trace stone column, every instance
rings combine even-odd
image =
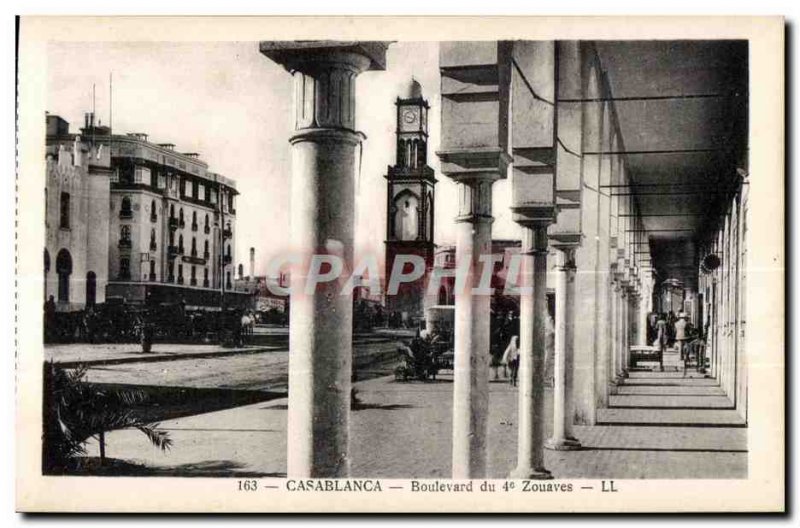
[[[574,360],[572,347],[573,343],[572,335],[574,330],[573,312],[574,308],[574,274],[575,270],[574,249],[568,248],[558,248],[556,269],[555,316],[556,325],[555,332],[555,359],[553,405],[553,434],[545,447],[555,450],[572,450],[580,448],[580,442],[574,438],[572,427],[574,410],[573,379]]]
[[[628,343],[629,321],[629,296],[627,286],[623,280],[620,296],[620,345],[619,349],[620,365],[620,378],[627,378],[629,365],[628,360]]]
[[[294,80],[295,104],[295,131],[290,140],[292,148],[291,209],[291,237],[296,249],[305,258],[320,254],[335,255],[343,261],[345,270],[352,268],[354,225],[354,185],[356,150],[365,136],[355,130],[355,78],[363,70],[384,70],[386,42],[341,43],[331,41],[260,42],[260,52],[289,70]],[[343,280],[323,283],[306,290],[306,269],[293,272],[290,315],[290,348],[287,475],[294,478],[346,478],[349,474],[349,418],[352,352],[352,295],[339,293]]]
[[[551,473],[545,469],[543,452],[545,431],[544,410],[544,373],[546,298],[547,223],[542,222],[530,223],[517,220],[524,228],[523,241],[523,285],[526,289],[520,293],[520,350],[518,428],[518,448],[517,465],[509,478],[530,479],[552,479]]]
[[[453,436],[452,473],[454,479],[486,478],[489,399],[490,320],[490,295],[473,292],[473,288],[478,288],[483,266],[491,264],[487,256],[491,255],[491,205],[493,177],[478,177],[459,181],[460,214],[457,218],[456,241],[456,269],[469,271],[463,285],[456,284],[455,301],[454,349]],[[465,267],[464,261],[470,262]]]
[[[639,306],[639,327],[638,344],[641,346],[646,346],[650,344],[647,341],[648,315],[651,309],[649,300],[651,297],[649,279],[646,278],[642,285],[642,293]]]

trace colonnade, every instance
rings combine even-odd
[[[701,259],[715,254],[721,264],[713,270],[701,269],[699,273],[699,292],[702,296],[702,325],[706,333],[706,353],[710,361],[711,376],[718,380],[723,390],[743,418],[747,419],[747,397],[745,341],[746,314],[745,296],[747,255],[746,251],[748,192],[747,180],[743,178],[730,191],[718,225],[705,244],[700,246]]]
[[[491,254],[494,182],[512,174],[512,216],[522,231],[522,262],[520,304],[520,372],[517,462],[512,478],[553,478],[544,463],[544,449],[574,449],[581,446],[572,425],[593,425],[619,380],[627,375],[630,346],[645,340],[644,316],[652,309],[652,262],[646,248],[641,216],[631,193],[618,192],[630,185],[616,112],[600,61],[590,42],[443,42],[440,43],[441,95],[441,172],[457,184],[459,200],[456,235],[456,267],[472,272],[455,294],[455,343],[452,474],[455,479],[488,477],[489,347],[490,296],[473,292],[470,286],[479,279],[483,256]],[[295,79],[296,130],[293,137],[292,238],[308,254],[336,253],[348,264],[352,258],[354,151],[364,137],[356,131],[354,77],[364,70],[383,70],[387,43],[263,42],[260,51],[289,70]],[[348,446],[352,333],[352,298],[321,288],[311,295],[293,295],[291,305],[288,475],[292,477],[343,477],[349,474]],[[545,439],[544,375],[547,269],[555,270],[556,314],[553,437]],[[732,377],[737,370],[720,341],[735,342],[730,333],[716,337],[717,369]],[[713,244],[724,251],[738,251],[724,233]],[[718,277],[719,287],[725,289],[738,271],[728,271]],[[713,317],[729,317],[734,306],[716,306]],[[293,273],[292,282],[305,280]]]

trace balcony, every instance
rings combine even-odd
[[[228,228],[227,228],[223,230],[223,238],[227,239],[232,237],[232,230]]]
[[[122,219],[130,219],[134,216],[132,210],[128,209],[122,209],[119,214],[119,218]]]
[[[232,256],[230,255],[224,255],[223,258],[223,264],[226,265],[231,264],[232,262]]]
[[[175,230],[179,226],[179,222],[178,218],[170,217],[168,221],[168,226],[171,230]]]
[[[156,214],[151,214],[150,219],[150,220],[152,223],[156,223],[158,220],[158,215]]]
[[[203,259],[199,258],[195,256],[183,256],[182,258],[183,262],[187,262],[193,264],[199,265],[203,265],[207,262]]]
[[[179,254],[178,247],[176,246],[171,245],[167,247],[168,258],[173,259]]]
[[[120,239],[118,243],[118,247],[121,249],[131,249],[132,245],[132,243],[130,239]]]
[[[199,226],[198,225],[197,223],[192,223],[191,226],[191,230],[194,231],[198,231]]]

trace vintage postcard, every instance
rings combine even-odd
[[[21,17],[19,30],[17,220],[17,509],[32,512],[774,512],[784,511],[784,27],[782,18],[307,17]]]

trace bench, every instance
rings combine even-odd
[[[629,368],[636,368],[640,362],[657,362],[663,369],[663,360],[660,349],[658,347],[643,345],[630,345],[629,360]]]

